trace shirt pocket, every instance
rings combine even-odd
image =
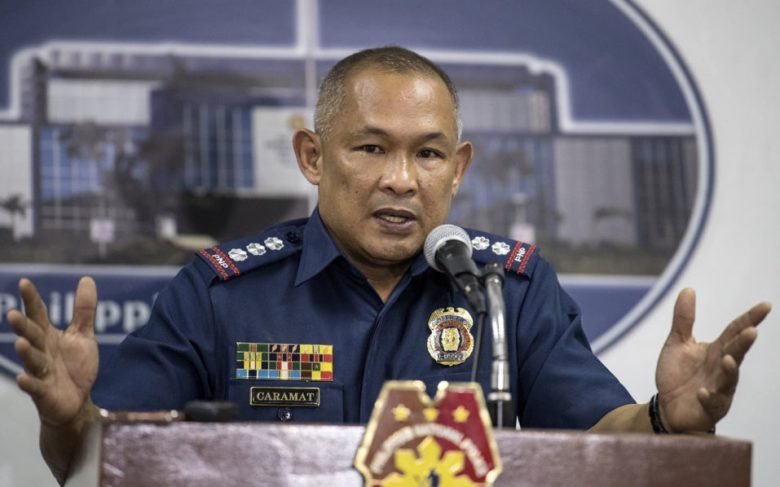
[[[239,416],[241,420],[248,421],[287,422],[344,423],[344,394],[343,385],[335,382],[278,381],[270,380],[248,380],[230,379],[228,387],[228,400],[239,405]],[[252,405],[252,387],[262,388],[266,394],[277,392],[275,400],[271,401],[257,401],[268,405]],[[313,405],[299,399],[313,389],[318,389],[319,405]],[[306,399],[312,398],[307,394]]]

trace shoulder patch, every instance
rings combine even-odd
[[[282,259],[299,251],[302,246],[302,234],[305,221],[298,220],[272,227],[258,235],[229,242],[198,251],[197,256],[207,264],[220,280],[225,281],[232,279],[252,270]]]
[[[466,229],[471,239],[473,251],[472,258],[479,263],[498,262],[503,264],[506,274],[515,274],[530,277],[538,257],[538,247],[534,244],[530,244],[501,237],[483,232]]]

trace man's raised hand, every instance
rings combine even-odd
[[[27,279],[20,279],[19,287],[24,306],[24,314],[18,310],[9,311],[7,318],[18,337],[15,344],[16,351],[22,361],[24,369],[17,377],[18,386],[31,396],[37,408],[42,424],[55,427],[71,422],[90,403],[90,392],[98,371],[98,349],[94,333],[94,322],[97,299],[96,283],[88,276],[79,281],[76,293],[73,320],[65,330],[58,329],[51,324],[45,304],[32,282]]]
[[[759,303],[731,322],[713,343],[698,343],[694,338],[692,332],[695,315],[695,292],[691,289],[684,289],[679,295],[675,305],[671,331],[661,351],[656,370],[656,383],[658,388],[661,419],[666,429],[671,432],[704,432],[713,427],[727,412],[730,407],[737,386],[740,364],[757,337],[757,327],[771,310],[769,303]]]

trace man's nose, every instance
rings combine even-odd
[[[417,192],[417,172],[413,157],[405,154],[399,154],[388,158],[383,176],[382,187],[397,194],[405,194]]]

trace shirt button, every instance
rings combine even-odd
[[[277,414],[280,421],[284,422],[288,422],[292,420],[292,412],[290,408],[279,408]]]
[[[296,244],[300,242],[300,236],[297,234],[293,232],[288,232],[285,236],[287,241],[292,244]]]

